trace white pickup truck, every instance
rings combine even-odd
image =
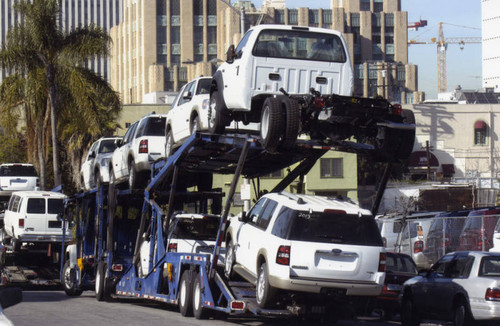
[[[261,122],[260,134],[263,145],[270,151],[293,148],[299,134],[306,134],[312,139],[332,144],[353,137],[359,142],[371,145],[377,158],[384,160],[406,159],[413,149],[415,134],[415,122],[412,110],[402,110],[401,106],[379,98],[375,99],[352,97],[353,77],[352,65],[346,48],[346,44],[340,32],[328,29],[279,25],[259,25],[248,30],[238,45],[229,47],[226,60],[214,74],[210,91],[209,128],[212,133],[223,133],[231,121],[240,121],[244,123]]]

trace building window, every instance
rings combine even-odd
[[[405,71],[405,66],[397,66],[397,80],[400,81],[404,81],[406,80]]]
[[[284,10],[280,9],[276,10],[275,11],[275,23],[278,24],[285,24],[285,15]]]
[[[364,77],[364,68],[362,64],[358,64],[354,65],[354,74],[356,79],[363,79]]]
[[[203,26],[203,15],[197,15],[195,16],[194,17],[194,26]]]
[[[486,123],[481,120],[479,120],[475,122],[474,127],[474,145],[486,145],[487,143],[487,131],[488,127]]]
[[[363,11],[370,11],[370,0],[361,0],[360,6],[360,10]]]
[[[394,14],[392,13],[386,13],[385,16],[385,23],[386,27],[393,27],[394,25]]]
[[[360,14],[358,13],[351,13],[351,26],[354,27],[360,27]]]
[[[320,174],[321,178],[338,178],[343,177],[343,159],[341,158],[327,158],[325,159],[321,159],[320,162]]]
[[[298,23],[298,10],[296,9],[290,9],[289,12],[289,24],[292,25],[297,25]]]
[[[333,23],[332,10],[330,9],[324,9],[323,12],[323,25],[328,25]]]
[[[319,25],[319,11],[316,9],[311,9],[313,10],[309,10],[309,26],[314,27],[318,27]]]

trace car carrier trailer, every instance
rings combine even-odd
[[[250,283],[229,281],[218,270],[218,259],[229,212],[240,176],[255,178],[295,165],[294,169],[270,192],[281,192],[296,178],[307,173],[322,155],[331,150],[370,155],[375,149],[368,145],[345,141],[338,142],[333,146],[325,146],[317,141],[299,140],[293,150],[281,152],[270,152],[261,145],[257,138],[247,135],[220,135],[195,133],[172,156],[153,165],[150,182],[142,194],[118,190],[111,185],[108,190],[99,189],[95,201],[98,206],[94,214],[98,222],[91,223],[89,218],[82,226],[77,223],[77,243],[83,243],[77,249],[76,262],[68,272],[64,273],[63,280],[68,294],[79,294],[85,288],[95,286],[97,300],[106,300],[112,297],[128,297],[148,299],[178,305],[182,315],[194,315],[198,318],[204,318],[211,312],[273,316],[287,316],[303,314],[307,309],[291,306],[284,309],[262,309],[255,302],[255,287]],[[197,199],[201,201],[209,199],[222,198],[223,194],[219,192],[188,192],[184,176],[213,173],[233,175],[233,179],[222,212],[215,248],[211,255],[168,251],[169,241],[166,233],[172,214],[180,204]],[[132,198],[143,201],[139,222],[135,230],[135,239],[130,235],[127,240],[127,255],[117,255],[117,208],[126,203],[132,203]],[[144,275],[139,274],[140,247],[146,235],[150,245],[148,274]],[[89,263],[90,271],[86,279],[80,262],[93,251],[94,255]],[[199,207],[209,208],[207,202]],[[84,248],[87,242],[92,250]],[[95,230],[95,234],[87,231]]]

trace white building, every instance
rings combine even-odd
[[[67,32],[77,27],[87,25],[92,23],[103,28],[109,32],[110,28],[122,21],[122,6],[123,0],[61,0],[61,6],[60,23],[63,31]],[[15,13],[13,6],[19,0],[0,0],[0,46],[5,42],[8,30],[17,24],[21,21],[21,17]],[[109,58],[97,58],[88,63],[88,67],[105,78],[108,81],[110,81],[110,69]],[[2,68],[0,71],[0,83],[9,73]]]
[[[500,1],[496,0],[482,0],[481,6],[482,14],[482,81],[482,88],[496,92],[500,92]]]
[[[262,6],[264,7],[268,7],[278,9],[285,9],[286,7],[286,1],[284,0],[263,0],[262,2]],[[306,6],[304,3],[304,7]]]

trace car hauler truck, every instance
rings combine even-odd
[[[81,211],[93,211],[81,226],[77,221],[77,243],[66,251],[70,262],[64,270],[63,282],[68,295],[78,295],[83,290],[95,287],[97,300],[106,300],[112,297],[132,297],[159,301],[177,305],[183,315],[193,314],[199,319],[211,312],[238,314],[248,313],[267,316],[286,316],[312,313],[307,307],[290,305],[271,309],[259,307],[255,300],[255,287],[252,283],[229,281],[217,267],[229,212],[240,175],[250,178],[256,178],[290,166],[297,165],[271,192],[281,192],[299,176],[306,174],[323,154],[330,150],[344,151],[368,155],[374,150],[370,145],[346,142],[331,148],[313,140],[297,140],[294,149],[277,153],[269,151],[262,146],[256,137],[244,135],[219,135],[195,133],[169,158],[155,163],[152,169],[151,181],[142,194],[109,188],[107,196],[89,193],[94,198],[89,208],[83,204]],[[221,216],[217,238],[212,254],[171,251],[167,232],[173,213],[191,202],[202,212],[207,212],[212,206],[212,213],[220,212],[220,200],[223,195],[220,191],[206,192],[189,192],[182,176],[187,174],[194,175],[208,173],[231,174],[233,178]],[[136,211],[133,215],[138,217],[127,238],[126,245],[119,241],[119,220],[123,218],[124,204],[139,207],[139,201],[143,201],[140,213]],[[148,263],[145,274],[142,268],[145,259]],[[150,247],[144,252],[144,242]]]

